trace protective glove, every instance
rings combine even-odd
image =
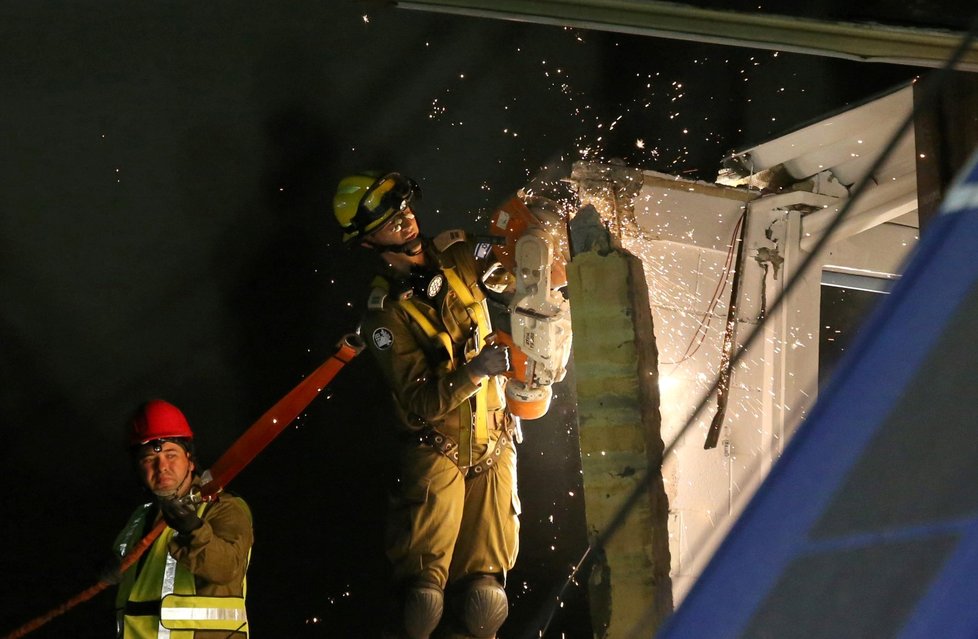
[[[179,499],[171,498],[160,498],[159,502],[162,515],[168,526],[175,530],[179,535],[188,535],[195,530],[202,526],[203,522],[196,513],[196,506],[191,503],[187,503]]]
[[[496,375],[508,371],[510,367],[509,354],[508,347],[498,344],[486,345],[467,365],[467,369],[473,377],[478,377]]]

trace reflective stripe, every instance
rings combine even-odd
[[[202,620],[222,620],[243,621],[247,619],[245,610],[241,609],[215,608],[171,607],[166,607],[161,610],[161,619],[168,621],[178,621],[183,620],[187,621]]]
[[[176,576],[177,562],[175,558],[171,555],[167,554],[163,575],[161,590],[160,594],[162,598],[174,592],[174,585]]]
[[[176,577],[177,563],[175,559],[167,552],[163,573],[161,588],[161,599],[174,592],[174,585]],[[170,639],[170,628],[163,625],[161,620],[158,630],[158,639]]]
[[[170,595],[161,600],[160,623],[173,630],[221,630],[247,632],[247,618],[244,599],[239,597],[215,597]]]
[[[142,505],[142,510],[137,509],[127,525],[120,534],[118,538],[118,553],[121,558],[126,555],[130,542],[136,533],[137,528],[142,528],[145,524],[145,520],[146,514],[153,505],[153,502],[148,502]]]

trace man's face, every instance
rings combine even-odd
[[[192,474],[195,467],[188,452],[179,444],[174,442],[155,442],[140,447],[136,454],[137,465],[141,473],[141,479],[149,490],[160,496],[182,497],[190,490]]]
[[[367,236],[367,240],[375,246],[399,246],[415,240],[419,234],[419,228],[413,210],[408,206],[390,218],[387,222]]]

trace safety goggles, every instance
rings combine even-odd
[[[371,232],[374,233],[384,230],[388,230],[395,234],[400,233],[409,223],[415,216],[411,209],[405,203],[405,207],[393,215],[385,222]]]
[[[396,173],[386,175],[373,184],[366,192],[361,200],[356,214],[353,221],[362,234],[368,234],[378,229],[397,215],[408,210],[408,204],[414,195],[420,192],[417,184],[412,180]],[[399,223],[403,225],[403,218]]]

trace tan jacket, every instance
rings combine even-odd
[[[254,539],[250,510],[240,497],[222,493],[217,501],[208,506],[202,518],[204,524],[188,536],[175,535],[168,545],[169,553],[195,575],[198,596],[243,596],[243,584]]]

